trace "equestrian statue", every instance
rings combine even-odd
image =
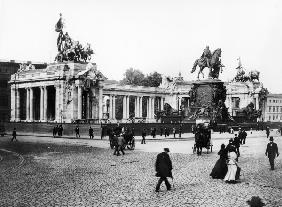
[[[209,48],[209,46],[206,46],[202,55],[199,59],[196,60],[191,71],[191,73],[195,72],[195,71],[198,65],[199,66],[199,70],[197,78],[198,80],[199,78],[200,73],[201,73],[204,79],[204,76],[203,71],[206,67],[210,69],[209,76],[209,78],[218,79],[220,70],[222,73],[222,67],[224,67],[225,66],[221,64],[221,50],[220,48],[216,49],[212,54]]]

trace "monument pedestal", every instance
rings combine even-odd
[[[224,103],[226,98],[226,87],[224,86],[224,82],[218,79],[207,79],[205,80],[201,80],[193,82],[193,86],[189,93],[190,94],[191,108],[191,112],[192,112],[194,116],[192,117],[196,118],[204,116],[209,118],[213,120],[222,119],[224,115],[222,114],[225,107]]]

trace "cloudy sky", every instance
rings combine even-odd
[[[199,0],[195,1],[183,0],[85,0],[78,1],[72,0],[61,1],[45,0],[0,0],[0,59],[8,59],[53,62],[57,52],[56,41],[58,34],[54,31],[54,27],[59,18],[61,12],[65,21],[65,29],[72,38],[85,44],[89,42],[92,46],[96,54],[92,58],[104,75],[110,79],[122,79],[124,71],[131,67],[142,70],[145,74],[155,71],[166,75],[175,76],[181,72],[185,80],[192,80],[196,78],[196,74],[190,72],[195,60],[200,57],[205,46],[209,45],[212,51],[218,48],[222,48],[222,63],[226,66],[220,77],[223,81],[231,80],[236,73],[237,60],[240,56],[243,66],[248,70],[257,70],[261,72],[260,79],[272,93],[282,93],[282,55],[281,51],[282,43],[282,1],[276,0],[252,0],[246,1],[234,0]]]

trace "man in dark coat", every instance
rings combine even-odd
[[[77,139],[79,137],[80,139],[80,135],[79,128],[77,125],[75,129],[76,137]]]
[[[268,139],[270,133],[270,129],[267,125],[266,129],[266,133]]]
[[[93,139],[94,137],[93,133],[94,133],[93,129],[90,125],[89,131],[89,135],[90,139]]]
[[[246,139],[247,135],[246,131],[244,129],[242,132],[242,144],[245,144]]]
[[[16,135],[17,137],[16,129],[15,127],[12,133],[12,137],[11,142],[13,142],[13,140],[17,141]]]
[[[143,127],[142,136],[141,144],[147,144],[145,143],[146,133],[146,129],[144,128]]]
[[[55,139],[55,137],[57,133],[58,126],[54,126],[53,131],[53,136]]]
[[[240,144],[240,140],[238,136],[237,135],[236,133],[235,136],[233,143],[236,148],[236,152],[238,157],[240,156],[240,150],[239,152]]]
[[[271,170],[274,170],[274,160],[277,154],[277,158],[279,155],[278,148],[277,144],[273,142],[273,136],[270,136],[270,140],[269,138],[270,142],[267,145],[267,146],[266,150],[265,155],[268,156],[271,168]]]
[[[164,181],[168,191],[171,189],[171,186],[167,179],[167,177],[171,177],[172,179],[172,171],[171,173],[172,167],[172,163],[168,154],[169,153],[169,149],[168,148],[164,148],[164,152],[161,153],[157,155],[157,157],[155,165],[156,172],[156,176],[160,178],[156,186],[156,192],[159,192],[160,186],[163,181]]]

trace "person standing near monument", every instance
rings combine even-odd
[[[267,139],[269,137],[270,133],[270,129],[267,125],[266,130]]]
[[[169,149],[170,148],[164,148],[164,152],[158,154],[157,157],[155,165],[156,175],[156,177],[160,177],[155,190],[157,192],[159,192],[160,186],[164,180],[167,190],[171,190],[171,186],[167,179],[167,177],[169,177],[173,178],[172,173],[172,163],[170,157],[168,153],[170,152]]]
[[[146,129],[144,128],[143,127],[142,136],[141,144],[147,144],[145,143],[146,133]]]
[[[274,170],[274,160],[276,156],[278,157],[279,155],[278,148],[277,144],[273,142],[273,136],[270,136],[269,142],[270,141],[267,145],[267,146],[266,150],[265,155],[268,156],[270,165],[271,166],[271,170]]]
[[[90,139],[93,139],[94,137],[93,133],[94,133],[93,129],[90,125],[89,131],[89,135]]]
[[[75,129],[76,137],[76,138],[80,138],[80,136],[79,127],[77,125]]]
[[[175,139],[176,131],[175,126],[174,128],[173,126],[172,132],[174,136]]]
[[[16,129],[15,127],[12,133],[12,137],[11,142],[13,142],[13,140],[17,141],[16,135],[17,137]]]

